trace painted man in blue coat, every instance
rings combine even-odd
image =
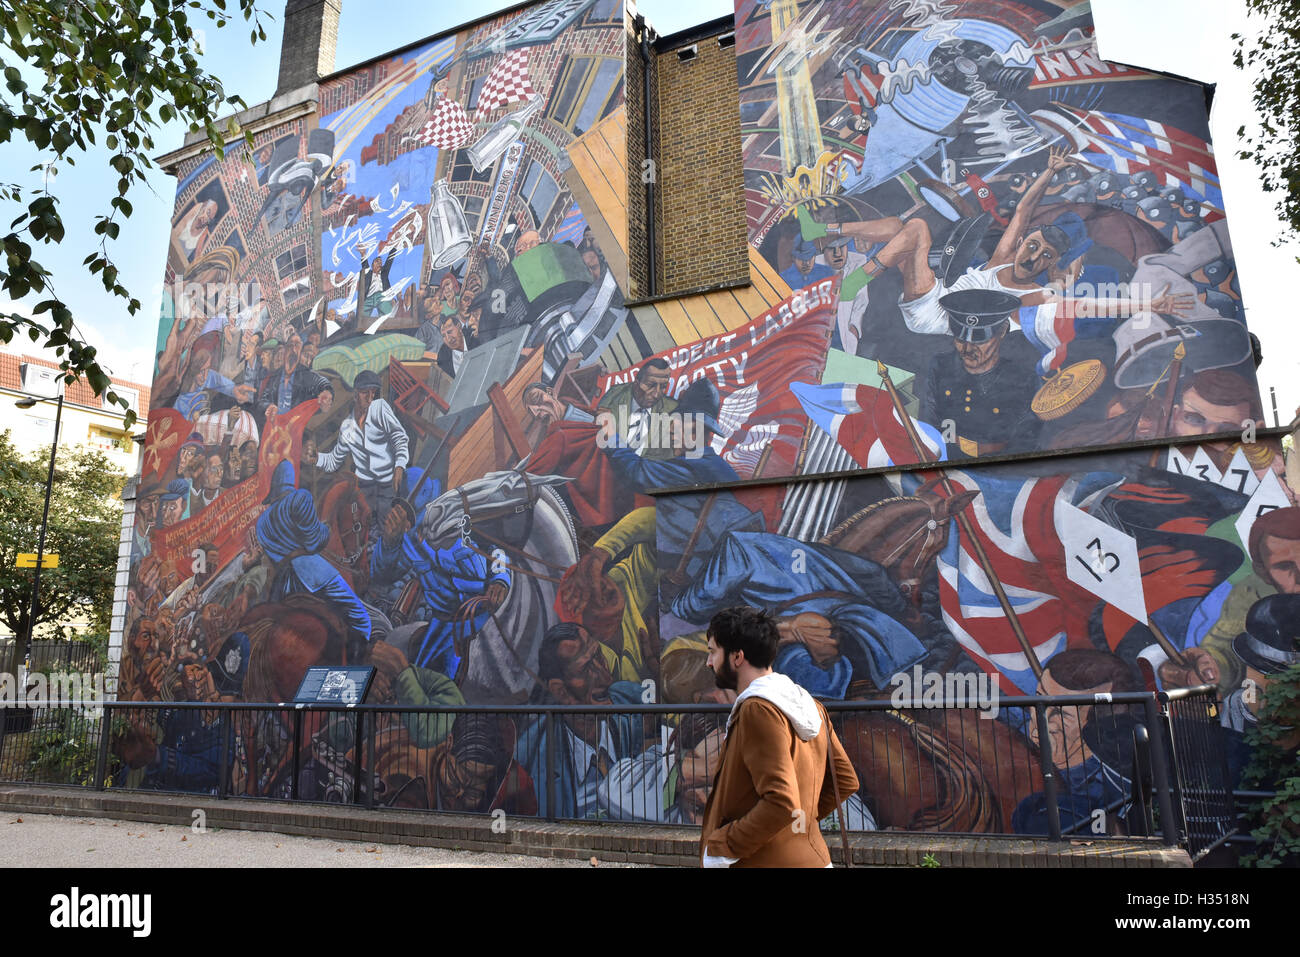
[[[671,459],[652,460],[623,445],[615,433],[604,450],[616,471],[640,494],[655,488],[703,486],[735,482],[740,479],[734,468],[712,449],[713,436],[721,431],[717,418],[720,408],[719,391],[708,378],[699,379],[681,392],[666,428],[651,428],[652,440],[667,434],[673,446]],[[691,545],[684,572],[687,577],[700,573],[717,543],[730,530],[762,531],[763,517],[740,503],[730,491],[711,492],[706,515],[699,497],[687,495],[662,496],[655,501],[655,518],[660,559],[671,572]]]
[[[416,528],[416,511],[406,499],[398,498],[385,516],[382,535],[371,554],[371,580],[395,581],[413,574],[420,582],[431,617],[428,629],[418,643],[413,640],[409,658],[416,667],[432,669],[455,679],[461,667],[468,640],[488,623],[492,614],[504,602],[511,584],[511,575],[506,561],[495,561],[462,536],[432,543]]]
[[[853,677],[868,677],[878,689],[888,688],[891,676],[912,666],[925,655],[926,647],[913,629],[926,633],[942,627],[940,623],[914,612],[881,565],[856,554],[771,533],[732,532],[724,536],[703,571],[692,575],[684,590],[669,603],[670,613],[688,623],[706,623],[719,609],[739,603],[769,608],[782,617],[812,613],[827,618],[839,639],[842,657],[825,666],[818,665],[801,643],[783,648],[775,666],[818,697],[843,698]]]
[[[371,618],[365,606],[339,572],[321,553],[329,542],[330,530],[318,517],[309,490],[296,488],[295,473],[291,462],[282,459],[273,472],[270,491],[264,503],[270,506],[256,522],[254,538],[255,549],[246,564],[252,564],[262,552],[276,566],[268,600],[279,601],[289,594],[308,593],[327,601],[346,623],[350,653],[357,651],[371,638]]]
[[[800,289],[812,283],[834,276],[834,271],[823,262],[818,262],[819,250],[815,244],[801,237],[795,244],[792,250],[792,265],[780,272],[780,277],[793,289]]]

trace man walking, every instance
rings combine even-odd
[[[740,605],[715,614],[708,629],[708,663],[719,687],[739,692],[730,715],[719,767],[703,816],[701,854],[704,867],[830,867],[830,855],[817,823],[838,804],[858,790],[858,779],[824,709],[801,687],[772,669],[780,638],[775,621],[766,611]],[[826,775],[833,764],[834,780]]]

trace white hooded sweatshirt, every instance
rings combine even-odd
[[[737,715],[742,702],[752,697],[762,698],[776,705],[788,718],[801,741],[808,741],[816,737],[820,730],[822,722],[819,710],[809,692],[785,675],[777,672],[773,672],[754,679],[746,689],[737,698],[729,715],[727,726],[729,730]]]

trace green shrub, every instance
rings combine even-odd
[[[1257,843],[1257,850],[1242,859],[1249,866],[1264,868],[1300,865],[1300,758],[1293,740],[1300,723],[1300,663],[1270,677],[1267,691],[1263,694],[1257,723],[1245,732],[1245,739],[1252,749],[1251,760],[1244,771],[1242,782],[1246,789],[1275,790],[1274,796],[1255,803],[1247,813],[1252,825],[1251,835]]]

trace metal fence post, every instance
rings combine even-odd
[[[112,712],[111,705],[104,703],[100,721],[100,736],[98,744],[94,780],[94,789],[102,792],[105,788],[109,742],[111,736],[112,722]],[[0,727],[0,743],[3,739],[3,729]]]
[[[1164,716],[1157,707],[1156,697],[1152,695],[1146,698],[1143,703],[1151,742],[1152,772],[1160,814],[1160,829],[1163,843],[1171,847],[1180,843],[1179,830],[1174,808],[1166,759],[1167,755],[1164,732]]]
[[[354,742],[354,797],[353,804],[362,804],[362,787],[363,759],[362,749],[364,738],[364,729],[367,713],[362,711],[356,714]]]
[[[547,808],[546,819],[552,821],[556,819],[555,806],[555,783],[553,771],[554,767],[555,729],[554,714],[550,711],[546,711],[545,718],[546,744],[545,749],[545,767]]]
[[[218,774],[217,799],[222,800],[228,795],[229,779],[230,750],[230,733],[232,729],[232,724],[229,720],[229,712],[221,711],[219,717],[221,740]]]
[[[1044,793],[1047,804],[1048,826],[1050,840],[1060,842],[1062,837],[1055,770],[1052,758],[1052,749],[1045,710],[1041,704],[1034,704],[1034,708],[1039,740],[1040,761],[1044,784]]]
[[[376,731],[379,721],[377,716],[367,723],[368,737],[368,755],[370,760],[369,765],[373,770],[376,765]],[[367,790],[365,805],[368,809],[373,809],[375,805],[374,773],[371,777],[371,785]]]
[[[302,728],[302,714],[301,705],[294,710],[294,735],[292,755],[292,766],[291,799],[296,801],[299,797],[299,775]]]
[[[1151,773],[1150,736],[1145,725],[1138,724],[1133,728],[1134,750],[1132,764],[1132,807],[1128,822],[1130,832],[1134,831],[1136,826],[1140,824],[1140,836],[1149,836],[1154,828],[1152,817],[1151,798],[1152,780]]]
[[[0,704],[0,781],[8,779],[4,772],[6,765],[4,745],[10,713],[16,713],[15,710]]]

